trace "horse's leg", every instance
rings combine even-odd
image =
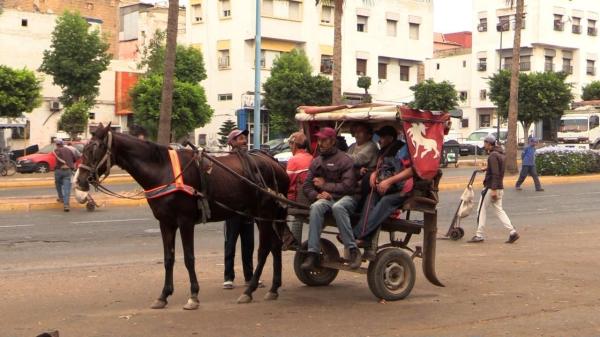
[[[252,300],[252,295],[254,291],[258,288],[258,283],[261,277],[263,269],[271,247],[270,232],[268,231],[272,231],[270,223],[266,223],[262,221],[257,221],[258,225],[259,233],[259,245],[257,257],[257,265],[254,272],[251,280],[248,286],[242,295],[238,298],[237,303],[250,303]]]
[[[194,239],[194,222],[186,218],[184,221],[180,221],[180,232],[184,253],[184,259],[186,268],[187,268],[190,280],[190,297],[182,309],[191,310],[196,310],[199,306],[199,301],[198,296],[199,290],[199,286],[195,269]]]
[[[278,297],[278,290],[282,284],[282,243],[281,241],[273,230],[271,240],[271,253],[273,257],[273,280],[272,285],[270,289],[265,295],[264,300],[276,300]]]
[[[174,292],[173,279],[173,269],[175,261],[175,235],[178,227],[173,223],[168,223],[161,220],[160,223],[161,236],[163,241],[164,257],[165,277],[164,286],[160,296],[151,306],[152,309],[163,309],[167,304],[167,298]]]

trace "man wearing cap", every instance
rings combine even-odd
[[[349,147],[347,154],[353,159],[356,172],[361,176],[367,172],[375,168],[378,150],[377,145],[372,141],[373,131],[370,125],[366,123],[359,123],[354,126],[352,134],[357,141]]]
[[[307,152],[308,142],[306,137],[302,131],[291,133],[288,141],[293,157],[288,161],[286,170],[289,177],[290,182],[287,195],[288,199],[293,201],[304,202],[306,198],[302,191],[302,187],[306,179],[310,165],[313,159],[313,156]],[[296,240],[301,243],[302,237],[302,222],[297,219],[294,215],[288,214],[288,223]]]
[[[371,191],[366,198],[360,221],[354,229],[354,234],[359,242],[369,240],[383,222],[397,209],[401,206],[407,198],[413,187],[413,173],[412,166],[408,149],[404,142],[397,139],[398,135],[396,129],[391,126],[385,126],[375,132],[379,137],[380,149],[378,157],[376,170],[370,176],[370,183]],[[366,247],[370,245],[365,243]]]
[[[239,215],[235,216],[226,220],[224,230],[225,234],[224,277],[223,289],[233,289],[235,276],[234,268],[234,264],[237,240],[239,236],[241,239],[242,260],[244,277],[246,284],[251,280],[253,273],[254,228],[254,224],[252,219]],[[228,136],[228,144],[231,148],[232,152],[239,151],[247,151],[247,142],[248,130],[244,130],[234,129]]]
[[[545,191],[542,187],[536,170],[535,159],[535,155],[536,149],[537,139],[533,137],[529,137],[528,146],[524,148],[521,155],[522,157],[522,166],[519,177],[517,181],[515,186],[517,190],[522,190],[520,187],[529,174],[530,174],[534,182],[535,188],[537,192]]]
[[[360,267],[362,260],[353,235],[350,216],[356,206],[356,201],[352,196],[355,190],[354,161],[345,153],[336,148],[336,130],[325,126],[316,135],[320,151],[320,155],[312,161],[303,188],[304,193],[312,203],[310,207],[309,225],[308,254],[301,266],[302,269],[312,269],[318,262],[320,251],[320,239],[325,215],[328,211],[332,212],[345,247],[349,250],[350,259],[350,267],[354,269]]]
[[[486,223],[486,210],[488,206],[492,205],[496,215],[501,222],[509,231],[509,237],[506,243],[513,243],[519,239],[519,235],[513,226],[502,206],[503,188],[503,181],[505,169],[505,157],[503,149],[496,144],[496,138],[489,134],[484,140],[484,148],[488,154],[487,167],[480,170],[486,173],[484,180],[484,189],[482,190],[478,213],[478,226],[476,234],[467,242],[472,243],[480,243],[484,241],[484,231]]]
[[[53,153],[56,158],[55,175],[55,186],[57,191],[58,197],[57,201],[63,203],[63,208],[65,212],[70,212],[69,201],[70,197],[72,173],[75,168],[75,163],[77,159],[74,152],[65,146],[63,140],[57,137],[54,142],[55,142],[56,147]]]

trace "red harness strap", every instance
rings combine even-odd
[[[162,185],[148,190],[144,190],[145,195],[147,199],[152,199],[162,197],[169,194],[181,191],[186,193],[191,196],[193,196],[196,194],[196,190],[191,186],[185,184],[184,182],[178,155],[175,150],[169,149],[169,155],[173,173],[175,180],[173,183]]]

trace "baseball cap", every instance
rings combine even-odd
[[[396,129],[393,127],[388,125],[382,127],[376,131],[375,130],[375,134],[381,137],[386,136],[391,136],[395,139],[396,139],[398,134]]]
[[[493,135],[489,135],[484,138],[484,142],[494,145],[496,143],[496,139]]]
[[[298,144],[305,144],[307,139],[303,132],[298,131],[291,134],[288,140],[288,142]]]
[[[60,138],[55,138],[54,141],[55,144],[58,145],[63,145],[64,143],[62,139]]]
[[[248,130],[244,130],[236,129],[232,131],[231,131],[228,136],[227,141],[228,144],[232,144],[230,143],[236,138],[242,134],[248,136],[249,132]]]
[[[320,131],[315,134],[316,137],[319,138],[335,138],[338,136],[337,135],[336,131],[332,128],[328,127],[323,127],[325,128],[321,128]]]

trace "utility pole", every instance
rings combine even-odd
[[[256,0],[256,18],[255,41],[255,77],[254,100],[254,111],[253,120],[254,126],[253,141],[255,149],[260,149],[261,141],[261,68],[261,0]]]

